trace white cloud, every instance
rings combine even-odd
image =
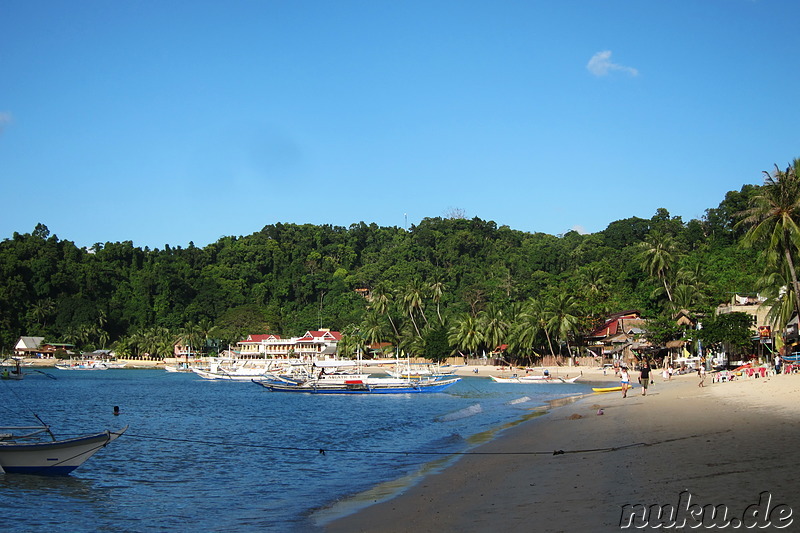
[[[621,71],[626,72],[632,76],[638,76],[638,69],[621,65],[612,62],[611,57],[612,53],[609,49],[605,51],[597,52],[589,61],[587,65],[587,69],[596,76],[604,76],[608,74],[612,71]]]
[[[575,225],[571,227],[571,231],[575,231],[580,234],[582,235],[586,235],[588,233],[582,225]]]
[[[0,112],[0,134],[2,133],[4,128],[6,125],[11,123],[12,118],[10,113],[4,112]]]

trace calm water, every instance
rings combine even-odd
[[[382,483],[413,473],[450,452],[466,450],[488,432],[520,419],[549,399],[591,391],[589,385],[498,385],[487,378],[467,377],[443,393],[415,395],[316,395],[272,393],[256,384],[206,381],[191,374],[170,374],[161,370],[47,371],[55,380],[41,374],[29,374],[20,382],[0,381],[0,423],[4,425],[35,425],[31,412],[38,413],[58,437],[130,426],[129,431],[66,478],[0,474],[0,510],[13,518],[14,531],[140,531],[149,530],[188,531],[308,531],[317,523],[311,512]],[[412,454],[419,451],[442,452],[442,456]],[[121,415],[114,417],[113,406],[120,406]]]

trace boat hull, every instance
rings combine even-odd
[[[281,382],[253,381],[274,392],[286,392],[316,394],[397,394],[420,393],[436,393],[444,390],[462,379],[454,378],[445,380],[425,382],[393,383],[383,384],[379,383],[357,382],[338,384],[324,384],[304,383],[292,384]]]
[[[95,453],[111,442],[115,440],[127,430],[127,426],[116,432],[106,431],[99,433],[75,438],[49,442],[22,443],[0,442],[0,466],[5,473],[16,473],[46,475],[67,475],[81,465]]]
[[[536,384],[571,384],[576,382],[580,376],[576,376],[572,378],[549,377],[537,376],[529,376],[505,378],[494,376],[489,376],[492,380],[498,383]]]

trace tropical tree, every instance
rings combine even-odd
[[[702,329],[697,332],[701,340],[707,345],[718,343],[723,345],[729,350],[741,351],[751,346],[753,333],[752,329],[755,319],[752,315],[741,312],[732,312],[734,313],[721,314],[716,316],[712,319],[704,322]]]
[[[788,265],[784,265],[783,270],[775,268],[765,273],[762,277],[757,280],[756,287],[761,295],[767,299],[760,305],[770,308],[767,314],[767,319],[774,329],[780,329],[789,322],[795,309],[795,294],[794,287],[789,278],[788,269]]]
[[[365,315],[360,327],[360,329],[363,334],[365,341],[368,345],[376,345],[384,341],[386,337],[386,330],[379,314],[375,310],[370,310]]]
[[[478,316],[478,323],[482,332],[483,340],[489,349],[493,349],[502,344],[505,339],[509,329],[509,324],[505,319],[502,310],[495,304],[489,304],[486,309],[480,312]]]
[[[773,174],[764,170],[765,182],[759,192],[751,199],[749,209],[743,212],[741,223],[749,227],[742,241],[746,246],[751,247],[757,244],[765,244],[768,263],[773,265],[779,261],[785,262],[789,272],[791,282],[794,288],[795,311],[800,313],[800,285],[796,272],[795,259],[800,241],[800,159],[796,158],[791,165],[782,172],[776,165]]]
[[[455,347],[453,354],[461,350],[470,354],[476,353],[483,343],[484,339],[478,319],[470,314],[465,314],[458,318],[448,332],[448,342]]]
[[[552,347],[546,325],[546,320],[543,315],[543,310],[539,300],[531,298],[522,305],[520,311],[516,316],[511,326],[509,347],[512,352],[516,354],[524,354],[532,365],[535,356],[540,356],[534,350],[540,346],[540,340],[544,334],[552,354]]]
[[[566,344],[567,348],[570,353],[569,340],[571,336],[579,327],[580,319],[577,315],[578,311],[577,307],[577,303],[574,297],[561,293],[547,301],[544,315],[547,321],[547,327],[556,335],[558,339]]]
[[[644,242],[639,244],[639,258],[642,268],[651,276],[655,278],[662,283],[665,292],[668,300],[672,303],[673,297],[670,287],[669,280],[671,272],[680,256],[680,251],[674,238],[668,235],[660,233],[656,231],[651,231],[646,237]]]
[[[391,307],[392,293],[388,286],[380,282],[371,292],[369,303],[369,308],[374,309],[379,315],[387,317],[394,333],[395,338],[399,337],[399,331],[391,315]]]
[[[35,319],[39,322],[42,327],[46,327],[47,318],[52,314],[55,309],[55,303],[52,298],[48,297],[40,300],[33,304],[32,309],[32,313]]]
[[[421,286],[418,282],[411,282],[406,288],[402,297],[405,309],[409,316],[414,326],[414,328],[418,337],[422,336],[418,325],[415,318],[415,314],[419,312],[427,324],[427,319],[424,314],[423,307],[423,290]]]
[[[444,321],[441,314],[440,309],[440,305],[441,299],[443,295],[445,286],[442,282],[437,280],[432,283],[429,288],[430,290],[433,302],[436,304],[436,310],[440,325],[444,325]]]
[[[542,299],[529,298],[525,303],[519,321],[521,329],[519,335],[521,342],[531,347],[535,346],[537,337],[540,333],[544,333],[551,356],[555,355],[554,351],[548,323],[549,319],[547,307]]]

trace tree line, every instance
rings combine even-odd
[[[786,167],[766,174],[764,185],[749,185],[727,193],[717,207],[707,209],[702,218],[685,221],[661,208],[649,219],[634,217],[615,221],[598,233],[553,235],[520,231],[478,218],[430,217],[407,229],[360,222],[349,227],[277,223],[245,237],[224,237],[204,247],[138,248],[131,241],[98,243],[87,249],[58,238],[44,225],[0,241],[0,341],[6,354],[20,335],[44,336],[47,341],[71,343],[84,350],[113,347],[119,354],[169,356],[177,340],[208,350],[234,343],[249,334],[272,333],[289,336],[324,327],[345,332],[340,351],[349,353],[369,345],[386,344],[412,354],[435,358],[488,352],[505,343],[508,356],[525,362],[545,354],[567,353],[582,342],[581,337],[611,313],[635,308],[648,318],[668,317],[683,309],[712,319],[714,307],[737,294],[760,292],[775,302],[774,320],[785,322],[800,302],[794,259],[800,242],[797,207],[800,203],[799,162]]]

